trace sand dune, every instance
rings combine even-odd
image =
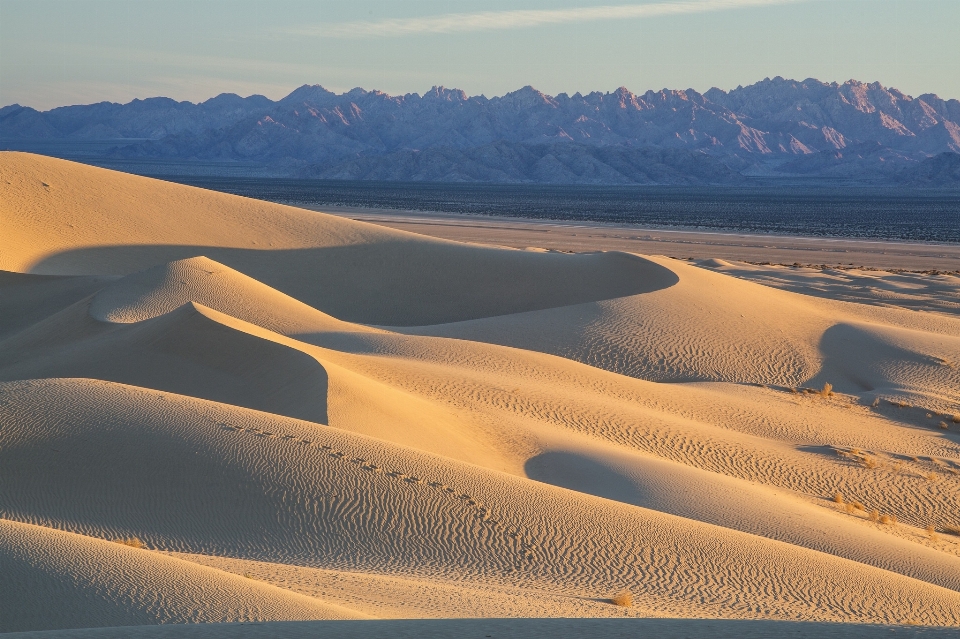
[[[361,614],[271,586],[267,584],[126,545],[32,525],[0,520],[0,562],[4,576],[0,583],[0,618],[5,631],[175,623],[257,621],[301,619],[340,619],[363,618]]]
[[[956,274],[936,272],[909,272],[856,268],[846,270],[770,264],[760,265],[736,261],[709,259],[695,262],[698,266],[769,286],[813,296],[874,305],[960,315],[960,278]]]
[[[302,352],[244,331],[243,321],[233,320],[202,305],[190,302],[164,315],[131,325],[111,326],[91,321],[82,302],[3,343],[0,348],[9,365],[0,370],[0,376],[9,379],[58,376],[94,378],[125,382],[293,416],[322,423],[326,422],[327,373],[318,362]],[[66,347],[67,336],[75,336]]]
[[[692,636],[715,637],[719,639],[756,639],[774,636],[789,639],[808,637],[820,637],[825,639],[885,636],[897,638],[922,637],[934,639],[953,637],[955,629],[906,626],[858,626],[814,622],[752,621],[698,619],[434,619],[351,622],[347,621],[312,622],[277,622],[258,624],[224,624],[213,627],[195,626],[174,627],[166,626],[85,629],[64,631],[32,632],[11,634],[11,639],[125,639],[131,637],[147,639],[193,638],[292,639],[312,638],[325,633],[346,639],[443,639],[453,636],[499,637],[505,639],[586,639],[600,636],[619,637],[635,636],[640,633],[665,639],[687,639]]]
[[[542,589],[548,586],[567,595],[600,597],[627,584],[636,591],[647,613],[708,615],[722,604],[728,616],[844,620],[960,622],[960,593],[831,556],[466,465],[303,422],[102,382],[39,381],[4,386],[3,480],[11,495],[1,509],[10,517],[42,523],[67,520],[84,533],[104,537],[136,534],[152,547],[342,569],[498,582]],[[747,556],[754,564],[744,571]]]
[[[31,587],[0,591],[0,631],[197,621],[484,616],[657,617],[960,625],[960,538],[949,534],[960,508],[960,321],[949,313],[909,310],[843,294],[837,281],[817,295],[801,294],[803,273],[791,270],[792,291],[756,283],[724,262],[697,264],[621,253],[569,254],[457,244],[315,213],[23,154],[0,153],[0,226],[0,371],[0,561]],[[634,594],[632,608],[613,606],[607,598],[625,587]],[[149,550],[129,548],[107,540],[136,536]],[[59,616],[43,614],[61,596]],[[833,395],[811,392],[829,381]]]
[[[796,295],[717,275],[675,260],[649,258],[678,275],[677,285],[640,295],[566,307],[406,330],[411,333],[483,341],[555,354],[626,375],[660,382],[707,381],[772,384],[790,387],[831,382],[837,390],[867,398],[879,394],[908,397],[943,412],[960,402],[960,370],[953,363],[960,361],[960,321],[950,316],[924,315],[898,309],[881,309]]]
[[[100,321],[118,323],[132,323],[144,321],[168,313],[190,301],[281,334],[296,335],[339,330],[360,330],[358,326],[337,320],[225,266],[204,257],[197,257],[164,264],[132,274],[98,290],[90,304],[90,315]]]
[[[0,333],[0,340],[28,327],[94,293],[115,278],[42,276],[0,271]]]
[[[671,284],[673,275],[644,259],[623,253],[566,254],[529,252],[458,244],[290,207],[226,195],[27,154],[0,152],[0,227],[5,239],[0,269],[45,274],[124,275],[177,260],[205,255],[339,319],[377,324],[412,325],[468,319],[615,297]]]

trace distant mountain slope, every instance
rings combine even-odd
[[[691,89],[634,94],[622,87],[613,92],[549,96],[528,86],[500,97],[468,96],[462,91],[436,87],[425,94],[394,95],[357,88],[340,95],[306,84],[279,101],[225,94],[199,104],[161,98],[58,108],[44,112],[13,104],[0,110],[0,147],[17,149],[33,143],[112,141],[89,155],[117,160],[157,160],[192,163],[228,163],[253,163],[282,175],[358,179],[570,183],[736,183],[741,175],[780,175],[894,181],[926,159],[942,153],[960,153],[960,102],[927,94],[914,98],[892,88],[850,80],[842,84],[807,80],[800,82],[777,77],[726,92],[715,88],[701,94]]]

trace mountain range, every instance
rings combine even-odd
[[[436,87],[424,94],[393,95],[358,88],[338,95],[318,85],[304,85],[276,102],[262,96],[221,95],[197,104],[162,98],[62,107],[43,112],[16,104],[0,108],[0,147],[41,152],[95,164],[139,166],[139,172],[342,179],[610,184],[740,184],[759,177],[940,187],[960,185],[960,101],[929,94],[913,97],[878,83],[797,81],[778,77],[728,91],[661,90],[635,94],[622,87],[613,92],[550,96],[528,86],[500,97],[469,96],[461,90]]]

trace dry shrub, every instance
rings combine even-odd
[[[833,385],[829,383],[825,383],[820,391],[820,395],[824,397],[828,397],[833,395]]]
[[[931,541],[937,541],[939,538],[936,532],[935,527],[931,524],[926,527],[926,532],[928,536]]]
[[[861,463],[865,468],[870,469],[878,468],[880,466],[880,462],[874,457],[866,455],[861,459]]]
[[[833,502],[839,504],[844,504],[844,499],[843,495],[839,492],[837,492],[833,495],[832,500]]]
[[[960,414],[954,414],[952,417],[952,422],[956,424],[960,424]]]
[[[930,482],[934,482],[937,481],[938,477],[935,473],[932,472],[925,475],[925,479]]]
[[[797,388],[795,387],[790,387],[790,392],[794,394],[798,394],[799,392]]]
[[[879,517],[879,523],[887,525],[895,525],[897,522],[896,516],[892,515],[884,514]]]
[[[869,516],[870,521],[874,522],[878,522],[880,518],[880,514],[878,510],[874,509],[874,510],[870,511]]]
[[[871,406],[874,408],[878,407],[880,403],[880,398],[881,397],[877,396],[872,403]]]
[[[861,511],[865,510],[865,508],[863,504],[857,501],[854,501],[849,504],[855,509]]]
[[[949,426],[948,425],[945,421],[940,421],[939,424],[939,428],[944,430],[948,430]]]
[[[117,543],[135,548],[141,549],[146,548],[144,544],[139,538],[135,537],[128,538],[119,538],[112,540]]]
[[[610,600],[614,605],[622,607],[630,607],[632,604],[632,595],[629,590],[624,589],[613,596]]]

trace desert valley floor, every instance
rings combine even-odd
[[[193,627],[174,635],[156,623],[539,617],[617,618],[606,634],[647,630],[660,636],[876,636],[874,624],[891,624],[882,636],[949,636],[960,624],[960,276],[754,266],[729,260],[682,260],[614,251],[572,253],[460,242],[27,154],[7,152],[0,162],[0,632],[61,630],[36,637],[497,636],[598,636],[597,621],[550,623],[371,621],[368,627],[335,622]],[[633,595],[629,608],[610,603],[623,590]],[[140,625],[139,631],[75,630]]]

